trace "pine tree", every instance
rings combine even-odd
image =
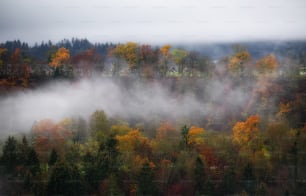
[[[81,180],[79,172],[77,168],[73,165],[69,165],[65,162],[61,161],[58,161],[54,166],[51,173],[48,184],[47,189],[47,195],[77,195],[81,194],[82,189],[81,184]]]
[[[57,162],[58,158],[57,151],[56,153],[55,149],[52,149],[48,163],[50,167],[51,166],[52,166]]]
[[[20,157],[18,156],[20,155],[17,140],[13,137],[8,137],[3,148],[3,153],[1,159],[1,161],[8,172],[13,172],[18,164],[19,164]]]
[[[185,125],[184,125],[181,130],[182,140],[183,145],[186,150],[188,146],[188,138],[189,128]]]
[[[36,150],[35,152],[34,148],[30,148],[29,152],[28,153],[26,164],[26,165],[29,169],[31,173],[35,176],[36,174],[40,172],[40,163],[38,158],[37,155]]]
[[[205,170],[204,165],[200,157],[197,157],[196,160],[194,173],[195,177],[195,188],[196,192],[200,193],[201,195],[203,192],[206,178],[205,174]]]
[[[30,147],[27,140],[25,136],[23,136],[21,144],[19,145],[20,153],[21,153],[20,156],[20,161],[22,164],[26,164],[27,160],[27,157],[29,153],[30,149]]]
[[[265,183],[261,182],[257,188],[256,190],[256,194],[254,195],[259,196],[268,196],[269,194],[268,188],[267,187]]]
[[[148,162],[145,162],[142,167],[138,176],[138,189],[137,191],[139,195],[156,195],[157,193],[157,189],[155,184],[154,183],[154,175],[153,171]]]

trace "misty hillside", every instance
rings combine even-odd
[[[306,0],[301,0],[229,0],[114,0],[110,1],[88,0],[0,0],[0,195],[76,196],[306,196]]]
[[[185,195],[301,195],[305,192],[306,164],[305,152],[306,148],[306,95],[305,42],[255,42],[182,45],[176,44],[152,45],[133,42],[119,43],[91,43],[85,39],[73,39],[56,43],[48,42],[30,46],[19,41],[9,41],[0,45],[0,195]]]

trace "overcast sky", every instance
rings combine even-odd
[[[31,43],[50,40],[55,41],[71,37],[86,38],[92,41],[106,42],[104,41],[120,42],[131,41],[152,43],[157,42],[183,42],[232,41],[262,39],[306,39],[306,0],[300,0],[177,0],[59,0],[0,0],[0,42],[17,39]]]

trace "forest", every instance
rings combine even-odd
[[[195,47],[175,44],[153,45],[133,42],[121,43],[92,43],[85,39],[74,38],[56,43],[48,42],[30,46],[18,40],[0,43],[0,195],[261,195],[304,195],[306,190],[306,42],[258,43],[238,43],[202,45]]]

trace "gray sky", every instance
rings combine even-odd
[[[306,0],[300,0],[177,0],[60,0],[0,0],[0,41],[19,39],[31,43],[50,40],[55,41],[70,37],[87,38],[93,42],[98,41],[102,42],[106,41],[119,42],[132,41],[153,43],[154,42],[183,42],[232,41],[262,39],[306,39]]]

